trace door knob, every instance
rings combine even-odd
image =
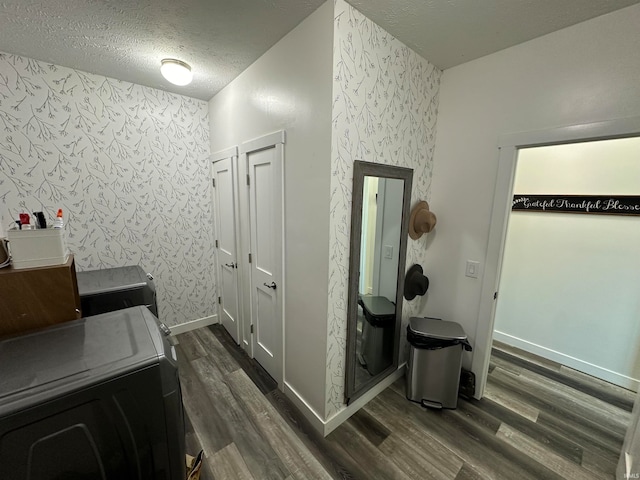
[[[237,263],[230,263],[232,264],[225,263],[225,267],[226,266],[230,268],[237,268]]]
[[[264,283],[262,284],[268,288],[276,290],[275,289],[277,288],[277,284],[276,286],[275,282],[271,282],[271,284]]]

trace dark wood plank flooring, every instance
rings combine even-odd
[[[193,455],[202,447],[205,452],[205,463],[201,479],[206,480],[233,479],[443,479],[590,479],[613,478],[635,394],[623,389],[513,348],[498,344],[494,346],[485,398],[479,401],[460,398],[457,410],[428,410],[405,399],[404,378],[396,382],[325,438],[312,429],[305,418],[279,390],[271,377],[239,348],[220,325],[178,335],[180,371],[187,422],[187,450]]]

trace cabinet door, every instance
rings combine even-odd
[[[0,321],[0,335],[7,335],[40,328],[80,318],[80,300],[78,291],[74,259],[71,254],[65,264],[53,266],[20,269],[16,270],[10,268],[0,269]]]

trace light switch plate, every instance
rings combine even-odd
[[[478,278],[480,265],[478,261],[467,260],[466,264],[465,275],[468,277],[474,278]]]
[[[385,245],[383,246],[384,252],[384,258],[391,259],[393,258],[393,246],[389,245]]]

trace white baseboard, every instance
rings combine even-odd
[[[356,400],[333,415],[327,420],[323,420],[314,409],[310,407],[306,401],[285,380],[284,385],[284,393],[311,424],[313,428],[325,437],[329,434],[366,404],[399,378],[404,375],[406,363],[402,363],[397,370],[385,378]]]
[[[189,321],[176,325],[169,327],[171,331],[171,335],[173,336],[210,325],[218,323],[218,316],[216,315],[209,316]]]
[[[374,398],[399,378],[403,376],[405,372],[405,367],[406,363],[402,363],[395,372],[386,377],[360,397],[353,401],[350,405],[346,406],[335,414],[324,423],[324,436],[328,435],[354,414],[367,403]]]
[[[494,331],[494,339],[511,346],[519,348],[526,351],[561,364],[579,371],[596,377],[622,387],[636,392],[640,387],[640,380],[625,375],[605,368],[545,347],[499,331]]]
[[[284,392],[287,398],[288,398],[310,423],[315,430],[324,435],[324,422],[320,416],[289,383],[285,379],[284,384]]]

